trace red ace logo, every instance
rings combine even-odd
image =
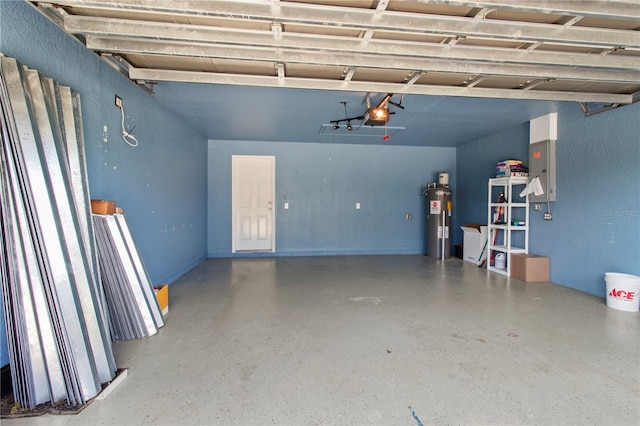
[[[610,291],[609,296],[618,299],[627,300],[631,301],[636,297],[637,293],[632,291],[631,292],[623,290],[617,290],[614,288]]]

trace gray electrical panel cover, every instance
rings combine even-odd
[[[548,202],[556,200],[556,140],[546,140],[529,144],[529,178],[533,179],[538,176],[545,194],[539,195],[529,194],[529,202]]]

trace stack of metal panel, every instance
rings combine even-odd
[[[110,336],[106,300],[100,281],[90,211],[79,95],[8,58],[0,56],[1,141],[0,152],[0,219],[1,223],[0,242],[1,280],[7,332],[9,355],[15,400],[23,407],[32,408],[41,403],[66,401],[68,405],[80,405],[97,395],[105,384],[115,378],[116,370]]]
[[[163,316],[150,280],[129,229],[124,214],[101,215],[93,214],[99,261],[106,295],[110,313],[111,329],[114,340],[129,340],[150,336],[156,334],[158,328],[164,325]]]

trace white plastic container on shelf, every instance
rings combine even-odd
[[[624,311],[633,312],[638,312],[640,309],[640,276],[621,273],[608,272],[605,274],[606,294],[606,302],[608,307]]]

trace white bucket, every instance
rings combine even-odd
[[[606,292],[606,300],[607,306],[615,309],[632,312],[636,312],[640,310],[640,277],[634,275],[619,273],[608,272],[605,274]]]
[[[497,268],[501,269],[505,269],[506,265],[505,258],[506,260],[506,257],[504,253],[499,253],[495,255],[495,261],[494,266]]]

